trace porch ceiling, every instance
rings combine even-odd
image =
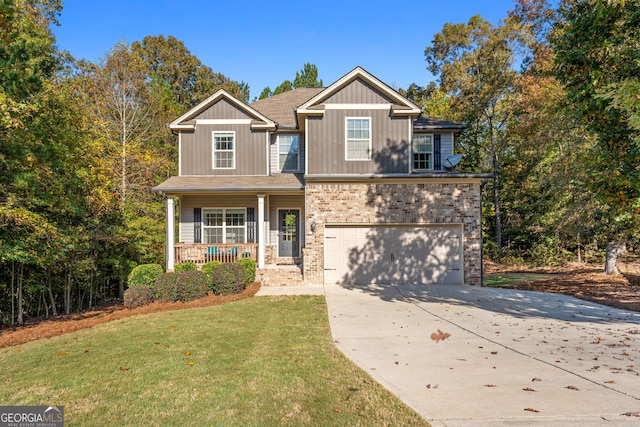
[[[188,193],[217,192],[272,192],[276,191],[281,192],[298,192],[304,190],[304,179],[302,174],[281,173],[267,176],[173,176],[157,186],[152,188],[152,191],[169,194]]]

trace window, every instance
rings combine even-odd
[[[413,167],[414,170],[433,170],[433,150],[432,135],[428,134],[417,134],[413,136],[412,143]]]
[[[371,122],[370,118],[346,118],[346,127],[345,156],[346,160],[370,160],[371,150]]]
[[[246,243],[245,221],[246,217],[244,208],[235,208],[233,209],[203,209],[203,219],[202,223],[203,233],[203,243]]]
[[[299,148],[298,135],[278,135],[279,170],[284,171],[299,171]]]
[[[213,169],[235,169],[235,132],[213,132]]]

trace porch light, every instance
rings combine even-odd
[[[316,229],[317,225],[315,219],[313,219],[310,225],[311,232],[314,233],[316,232]]]

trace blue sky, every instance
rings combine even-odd
[[[406,88],[413,82],[423,85],[435,79],[426,69],[424,50],[444,24],[466,22],[472,15],[479,14],[496,25],[513,6],[513,0],[448,0],[397,1],[387,0],[262,1],[148,0],[109,1],[101,0],[63,0],[64,9],[60,18],[60,26],[53,29],[59,49],[68,51],[75,57],[97,62],[111,48],[121,40],[131,43],[147,36],[172,35],[185,43],[186,47],[207,66],[235,80],[244,81],[250,85],[252,99],[266,86],[274,88],[286,79],[292,80],[305,62],[315,63],[326,86],[359,65],[395,88]]]

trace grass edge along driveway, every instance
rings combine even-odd
[[[65,425],[90,426],[118,425],[131,426],[150,425],[271,426],[332,425],[367,426],[428,425],[421,417],[342,355],[332,342],[324,297],[316,296],[252,298],[230,304],[136,316],[53,338],[36,341],[0,350],[0,364],[3,368],[0,402],[4,405],[65,405]]]

